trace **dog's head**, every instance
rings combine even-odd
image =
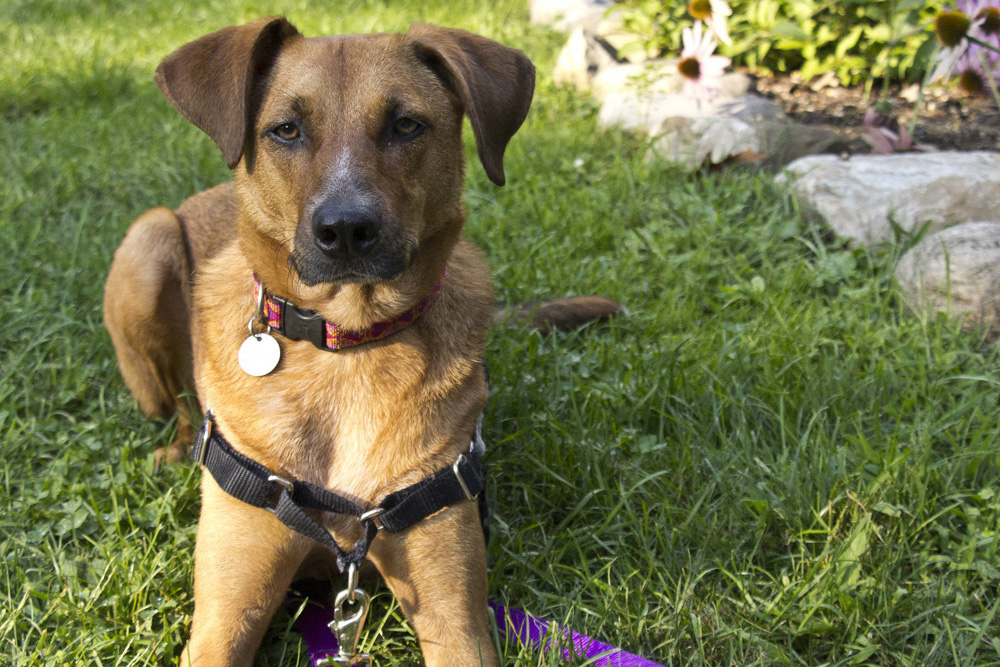
[[[406,35],[376,35],[305,38],[283,18],[270,18],[212,33],[182,47],[162,61],[155,79],[171,104],[215,141],[230,167],[235,169],[242,214],[241,240],[266,245],[285,256],[305,285],[382,282],[398,277],[438,239],[450,249],[465,218],[461,200],[464,154],[461,139],[462,114],[469,116],[481,162],[493,183],[504,184],[503,155],[508,143],[527,115],[534,87],[534,68],[523,53],[471,33],[428,25],[414,25]]]

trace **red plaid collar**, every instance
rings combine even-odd
[[[440,293],[445,277],[444,272],[432,292],[392,321],[376,323],[366,329],[352,330],[324,320],[317,312],[299,308],[287,300],[268,293],[257,278],[253,275],[253,292],[255,302],[261,303],[261,316],[271,329],[293,340],[308,340],[318,348],[329,351],[335,351],[380,340],[397,333],[411,324],[430,307]]]

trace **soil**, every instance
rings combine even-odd
[[[864,139],[865,133],[862,124],[864,114],[881,97],[881,89],[876,89],[869,98],[862,87],[841,87],[834,82],[818,80],[806,83],[793,77],[776,78],[762,77],[754,80],[757,92],[779,104],[788,115],[801,123],[818,126],[838,132],[845,140],[850,152],[871,153],[871,145]],[[914,133],[914,143],[929,144],[938,150],[1000,150],[1000,112],[991,95],[971,95],[954,88],[932,87],[926,90]],[[906,126],[910,122],[918,92],[916,85],[890,89],[889,100],[897,123]]]

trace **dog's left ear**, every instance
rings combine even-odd
[[[419,56],[435,71],[456,94],[471,122],[480,159],[489,178],[497,185],[505,184],[503,157],[508,142],[520,127],[528,113],[534,89],[535,69],[532,63],[522,52],[469,32],[425,24],[413,24],[407,35],[415,44]]]

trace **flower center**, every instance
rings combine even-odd
[[[679,73],[684,77],[691,80],[696,81],[700,80],[701,74],[701,66],[699,60],[693,57],[687,57],[680,60],[677,65]]]
[[[970,19],[961,11],[944,11],[937,15],[934,22],[936,35],[941,44],[949,49],[959,45],[967,33],[971,25]]]
[[[981,27],[982,31],[987,34],[1000,34],[1000,8],[994,7],[985,7],[976,16],[977,19],[984,19]]]
[[[711,17],[713,13],[710,0],[692,0],[689,4],[687,8],[688,13],[694,18],[697,19],[705,20]]]
[[[985,90],[983,77],[973,70],[966,70],[961,73],[958,80],[958,86],[964,90],[972,94],[979,94]]]

